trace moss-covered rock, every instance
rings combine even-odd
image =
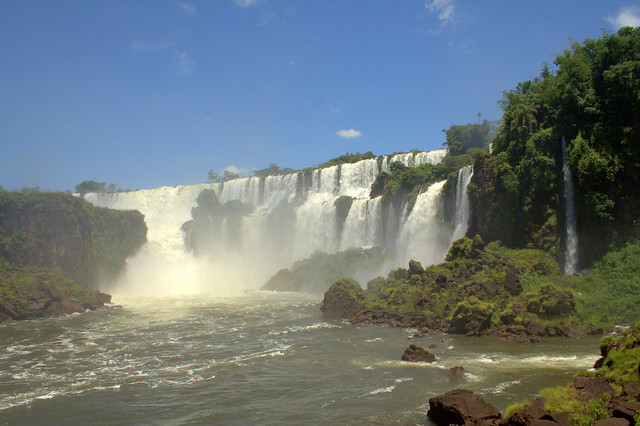
[[[455,311],[449,325],[449,332],[456,334],[477,334],[490,328],[491,324],[491,319],[494,309],[494,305],[489,303],[482,302],[473,296],[468,299],[457,304]]]
[[[333,283],[326,292],[320,308],[326,319],[346,318],[363,310],[364,306],[364,292],[358,283],[352,279],[340,279]]]

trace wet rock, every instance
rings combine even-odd
[[[404,351],[402,357],[402,361],[417,362],[433,362],[436,360],[435,355],[428,351],[416,345],[412,344]]]
[[[460,425],[477,423],[500,419],[501,415],[498,409],[494,406],[485,402],[481,397],[468,390],[462,389],[454,389],[454,390],[430,399],[429,402],[430,407],[427,414],[433,422],[439,425]]]
[[[451,367],[450,370],[451,371],[454,378],[459,378],[463,376],[465,371],[464,372],[464,368],[461,366],[453,366],[455,367]]]
[[[60,314],[64,314],[69,315],[75,313],[81,313],[86,311],[82,304],[76,301],[67,299],[68,300],[63,300],[60,306]]]

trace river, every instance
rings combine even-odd
[[[470,388],[503,410],[512,402],[532,398],[540,387],[566,383],[577,370],[590,367],[597,358],[597,338],[577,340],[551,339],[539,344],[506,343],[496,339],[443,335],[407,340],[413,331],[381,326],[358,327],[339,321],[325,322],[318,308],[319,298],[301,294],[256,292],[229,298],[194,296],[114,299],[123,307],[43,320],[18,322],[0,325],[0,423],[143,423],[166,424],[206,423],[227,424],[296,424],[425,423],[429,398],[457,387]],[[430,364],[400,362],[401,354],[411,341],[425,348],[434,343],[437,362]],[[462,378],[454,379],[448,367],[463,365],[467,372]]]

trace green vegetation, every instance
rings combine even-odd
[[[88,181],[84,181],[79,184],[75,186],[76,193],[83,195],[89,193],[104,193],[125,192],[130,190],[124,190],[119,188],[114,184],[108,184],[105,182],[98,182],[92,180]],[[40,192],[38,188],[36,192]]]
[[[473,208],[470,233],[479,233],[487,241],[499,240],[512,247],[530,246],[556,251],[564,230],[561,139],[566,138],[569,164],[573,173],[581,259],[582,265],[588,265],[602,256],[611,247],[618,247],[631,238],[639,238],[640,228],[636,219],[640,201],[640,152],[637,148],[640,141],[640,28],[627,27],[619,30],[617,34],[606,33],[599,39],[575,43],[554,59],[555,71],[546,64],[538,78],[520,83],[515,89],[504,93],[502,104],[504,115],[493,145],[493,154],[476,156],[473,178],[469,188]]]
[[[425,164],[415,167],[406,167],[403,163],[397,162],[392,162],[389,167],[390,173],[382,172],[377,176],[371,187],[371,197],[382,195],[384,202],[392,202],[401,205],[407,202],[410,210],[412,208],[419,193],[426,188],[436,182],[444,180],[450,177],[462,167],[472,164],[473,160],[472,156],[468,154],[456,156],[446,156],[441,163],[435,165],[429,164]]]
[[[70,309],[64,305],[70,301],[79,307],[70,306],[78,311],[88,308],[94,308],[103,303],[109,301],[110,297],[94,290],[89,290],[79,285],[64,272],[57,270],[35,271],[27,267],[18,268],[6,262],[0,262],[0,322],[8,319],[27,319],[56,314],[65,313],[65,309]]]
[[[254,170],[254,175],[258,177],[264,177],[278,175],[284,175],[294,173],[298,171],[287,167],[282,168],[273,163],[267,168]]]
[[[477,149],[489,151],[492,142],[496,132],[496,123],[485,120],[480,123],[471,123],[464,125],[451,125],[449,129],[443,130],[446,136],[446,141],[443,145],[449,150],[449,155],[453,156],[457,156],[465,154],[473,154]]]
[[[81,198],[62,193],[31,192],[0,192],[0,258],[12,265],[36,269],[61,270],[77,282],[87,286],[96,285],[99,280],[114,278],[124,266],[125,259],[136,251],[146,240],[146,228],[143,215],[136,211],[120,211],[95,207]]]
[[[347,153],[341,156],[320,164],[317,168],[325,168],[342,164],[347,163],[355,163],[359,161],[376,158],[376,156],[370,151],[363,153],[354,153],[356,154]]]
[[[407,269],[399,268],[390,272],[386,278],[379,277],[369,282],[365,291],[367,310],[379,310],[398,315],[423,315],[434,327],[458,333],[490,332],[533,336],[555,335],[578,336],[593,329],[610,328],[619,323],[632,323],[639,320],[637,309],[640,301],[640,243],[631,244],[620,250],[612,252],[594,267],[593,273],[583,276],[564,277],[552,256],[540,249],[512,249],[495,242],[486,245],[477,235],[474,239],[464,238],[454,242],[447,255],[444,263],[423,268],[419,262],[411,261]]]
[[[239,174],[232,172],[228,170],[223,170],[223,176],[218,175],[215,171],[209,169],[208,174],[208,179],[213,182],[223,182],[239,178]]]
[[[569,413],[569,424],[582,426],[592,425],[595,421],[608,418],[611,414],[616,415],[616,408],[621,404],[628,407],[629,403],[637,405],[638,401],[633,396],[634,392],[629,393],[625,392],[625,387],[630,384],[636,387],[640,382],[640,322],[633,329],[627,328],[622,336],[618,337],[607,336],[600,341],[600,349],[602,357],[602,366],[595,372],[589,372],[583,371],[578,373],[573,383],[567,385],[544,389],[540,391],[545,410],[552,413]],[[596,383],[596,392],[591,391],[592,396],[585,397],[579,390],[588,385],[588,381],[594,379]],[[530,403],[518,403],[507,408],[507,417],[527,407]],[[638,420],[640,410],[636,410],[634,420]],[[576,384],[578,379],[583,379],[580,385]],[[623,415],[629,420],[628,413]]]

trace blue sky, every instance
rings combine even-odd
[[[496,102],[519,82],[537,76],[543,64],[568,47],[571,40],[600,37],[603,30],[614,31],[622,25],[640,25],[640,4],[628,1],[578,0],[499,1],[426,0],[136,0],[73,1],[0,0],[0,185],[9,190],[38,186],[44,190],[71,190],[83,180],[97,180],[132,189],[206,182],[208,169],[221,174],[224,169],[246,174],[274,163],[282,167],[305,168],[349,152],[372,151],[378,155],[417,149],[439,149],[444,141],[443,128],[477,121],[479,111],[484,119],[497,120],[502,114]]]

